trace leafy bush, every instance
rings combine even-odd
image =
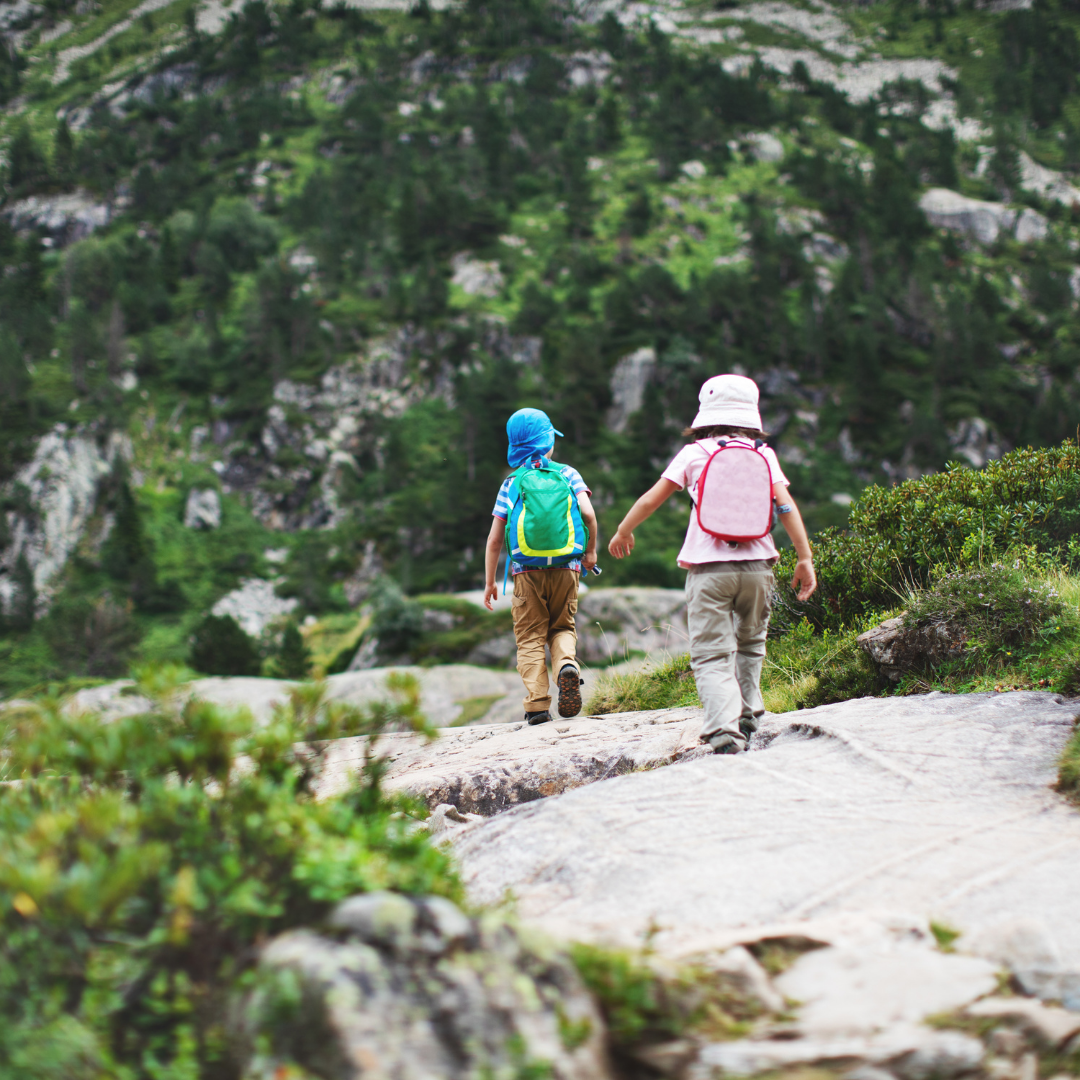
[[[233,617],[208,615],[200,623],[193,634],[189,659],[191,666],[203,674],[225,676],[247,676],[260,674],[260,659],[255,642],[246,634]]]
[[[377,733],[392,724],[422,728],[415,681],[397,680],[397,704],[373,706],[365,712],[322,700],[320,687],[301,687],[267,725],[255,725],[247,712],[232,712],[178,695],[176,671],[144,676],[138,689],[156,701],[148,712],[104,723],[95,715],[68,715],[55,700],[2,712],[3,776],[21,782],[0,788],[0,1010],[0,1075],[81,1078],[115,1076],[130,1080],[233,1080],[239,1065],[223,1024],[229,994],[250,968],[259,942],[288,928],[318,922],[335,901],[373,888],[459,896],[446,855],[436,851],[380,791],[381,764],[371,756],[350,790],[340,798],[316,801],[314,789],[320,766],[318,740],[348,734]]]
[[[814,545],[819,589],[806,604],[783,596],[774,613],[773,627],[781,632],[792,629],[805,616],[817,628],[851,625],[862,615],[894,607],[911,588],[929,585],[935,568],[956,569],[1023,547],[1048,554],[1063,562],[1080,563],[1080,446],[1072,441],[1050,449],[1015,451],[977,471],[959,466],[889,488],[869,487],[852,508],[848,530],[829,529],[817,535]],[[782,557],[777,575],[790,577],[794,567],[794,552],[789,549]]]

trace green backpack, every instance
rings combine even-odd
[[[588,542],[589,532],[582,519],[576,496],[558,465],[543,458],[539,467],[527,465],[521,467],[513,474],[516,498],[505,525],[505,540],[508,553],[507,574],[511,560],[521,565],[535,567],[553,567],[564,566],[584,553]]]

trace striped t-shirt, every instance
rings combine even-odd
[[[517,494],[514,475],[510,474],[502,483],[492,513],[495,518],[506,521],[510,514],[517,499]],[[592,495],[578,471],[568,465],[561,465],[560,472],[569,484],[574,495],[585,494]],[[546,569],[542,567],[521,565],[511,560],[511,573],[515,575],[532,570]],[[563,566],[581,572],[581,559],[577,558],[569,561]],[[539,467],[540,460],[531,463],[533,467]]]

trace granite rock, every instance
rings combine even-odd
[[[271,941],[261,953],[258,984],[238,1012],[236,1027],[248,1050],[246,1077],[274,1076],[294,1063],[327,1080],[354,1080],[359,1077],[439,1077],[452,1080],[519,1075],[526,1069],[542,1069],[555,1080],[605,1080],[612,1075],[606,1058],[604,1021],[568,957],[540,938],[519,931],[499,917],[469,918],[450,902],[438,897],[409,898],[389,892],[353,897],[339,905],[320,934],[307,929],[289,932]]]

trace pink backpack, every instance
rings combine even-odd
[[[765,444],[758,439],[752,447],[720,440],[718,449],[709,457],[695,485],[697,521],[700,527],[711,536],[730,543],[738,543],[762,538],[771,531],[773,494],[769,463],[759,448]]]

